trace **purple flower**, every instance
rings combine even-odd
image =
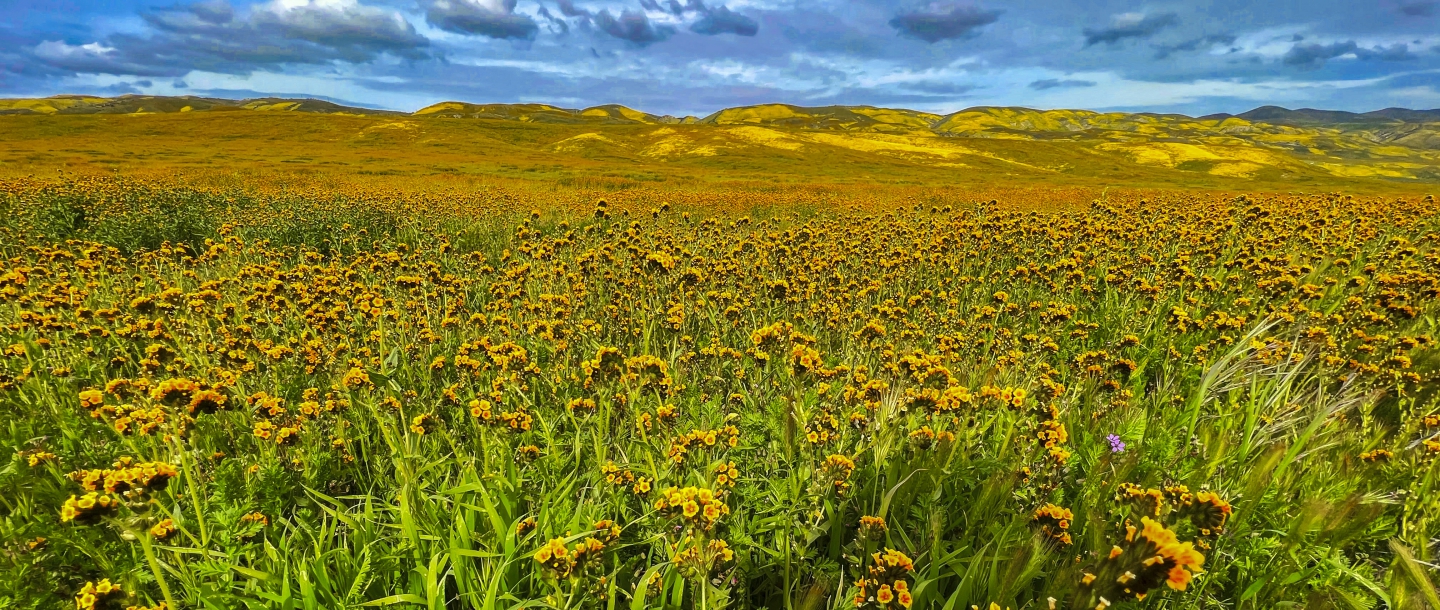
[[[1106,438],[1110,444],[1112,453],[1122,453],[1125,451],[1126,445],[1118,435],[1111,433]]]

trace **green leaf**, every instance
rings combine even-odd
[[[417,595],[413,594],[401,594],[399,595],[394,595],[366,602],[360,605],[367,607],[382,606],[386,606],[404,603],[421,605],[425,605],[425,600]]]

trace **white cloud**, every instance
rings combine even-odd
[[[95,58],[104,58],[116,50],[112,47],[108,47],[98,42],[94,42],[81,45],[71,45],[59,40],[55,41],[44,41],[33,47],[36,55],[45,59],[66,61],[78,59]]]

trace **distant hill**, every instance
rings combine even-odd
[[[245,110],[364,115],[375,115],[512,120],[543,123],[588,124],[674,124],[757,125],[814,130],[900,132],[931,130],[941,134],[975,134],[979,131],[1026,133],[1041,137],[1048,133],[1070,133],[1100,130],[1143,131],[1142,125],[1192,129],[1207,129],[1258,123],[1281,126],[1347,129],[1364,126],[1440,123],[1440,109],[1422,110],[1391,108],[1363,113],[1302,108],[1293,110],[1275,106],[1262,106],[1240,114],[1219,113],[1195,117],[1177,114],[1133,113],[1104,113],[1082,110],[1041,110],[1019,107],[971,107],[946,115],[904,109],[851,106],[804,107],[785,104],[766,104],[722,109],[702,118],[655,115],[613,103],[579,110],[544,104],[477,104],[454,101],[441,102],[410,113],[348,106],[314,98],[255,98],[238,100],[195,96],[124,95],[116,97],[61,95],[46,98],[0,99],[0,115],[29,114],[123,114]],[[1235,118],[1246,123],[1225,122]]]
[[[1275,106],[1264,106],[1236,115],[1220,113],[1199,117],[1205,119],[1219,119],[1236,117],[1251,121],[1285,125],[1314,126],[1361,124],[1440,122],[1440,109],[1428,110],[1413,110],[1398,108],[1391,108],[1363,113],[1340,111],[1319,110],[1307,108],[1292,110]]]
[[[943,115],[904,109],[852,106],[805,107],[785,104],[766,104],[723,109],[702,118],[657,115],[614,104],[575,109],[543,104],[475,104],[453,101],[438,103],[410,113],[364,109],[316,99],[261,98],[238,100],[192,96],[171,97],[130,95],[110,98],[69,95],[35,99],[0,99],[0,115],[101,115],[243,113],[317,114],[375,119],[375,124],[359,123],[355,141],[439,141],[461,131],[495,139],[518,138],[559,166],[580,158],[594,163],[688,163],[737,169],[769,167],[783,158],[799,164],[831,162],[897,164],[924,172],[968,169],[1057,176],[1141,175],[1284,181],[1368,178],[1440,182],[1440,110],[1387,109],[1364,113],[1264,106],[1244,113],[1193,117],[1176,114],[1043,110],[1020,107],[974,107]],[[0,134],[18,127],[13,123],[0,127]]]
[[[0,115],[140,114],[247,110],[268,111],[284,111],[329,114],[372,115],[401,115],[405,113],[346,106],[323,100],[311,99],[261,98],[238,100],[192,96],[162,96],[124,95],[112,98],[72,95],[62,95],[44,98],[18,99],[0,99]]]
[[[753,124],[805,129],[873,131],[908,131],[929,129],[942,117],[938,115],[910,110],[879,108],[867,106],[844,106],[802,107],[783,104],[767,104],[720,110],[699,120],[702,124],[725,125]]]
[[[657,116],[614,104],[598,106],[584,109],[570,109],[542,104],[473,104],[453,101],[434,104],[416,111],[412,115],[442,118],[468,118],[514,120],[543,123],[582,124],[660,124],[695,123],[694,117],[677,118],[670,116]]]

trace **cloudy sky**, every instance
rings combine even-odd
[[[771,102],[805,105],[863,104],[946,112],[983,105],[1159,111],[1184,113],[1239,112],[1264,104],[1362,111],[1391,107],[1440,108],[1440,0],[1159,0],[986,0],[947,2],[872,0],[176,0],[0,0],[0,97],[35,96],[63,93],[318,97],[372,107],[413,110],[438,101],[539,102],[578,107],[616,102],[654,113],[703,115],[724,107]]]

